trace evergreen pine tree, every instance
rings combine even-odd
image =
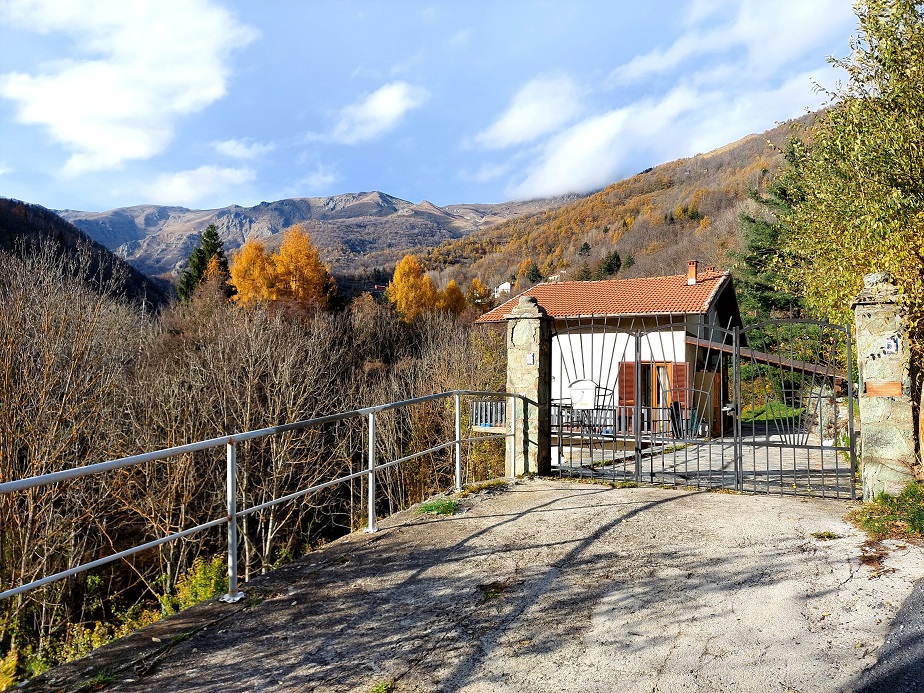
[[[731,255],[737,261],[734,270],[736,288],[742,313],[751,314],[759,320],[768,318],[775,313],[802,312],[802,298],[784,289],[786,282],[781,272],[785,271],[784,249],[787,230],[779,220],[779,216],[790,211],[794,192],[779,179],[770,184],[765,197],[755,191],[751,193],[752,198],[767,212],[759,217],[743,211],[739,216],[739,229],[741,240],[741,250]],[[790,141],[785,150],[786,159],[791,162],[794,156],[795,141]]]
[[[226,293],[230,296],[233,292],[233,287],[225,281],[230,276],[228,262],[223,249],[223,243],[220,238],[214,224],[210,224],[203,232],[196,247],[189,256],[188,267],[181,276],[178,286],[178,292],[181,300],[188,301],[205,276],[207,269],[212,258],[215,257],[221,276],[225,278],[224,285]]]

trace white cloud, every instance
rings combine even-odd
[[[466,171],[461,171],[459,175],[460,179],[472,182],[483,183],[498,179],[508,173],[511,169],[511,165],[507,163],[501,164],[493,164],[489,163],[481,166],[478,170],[473,173]]]
[[[233,139],[212,143],[213,148],[220,154],[233,158],[245,160],[253,159],[274,150],[276,146],[272,143],[262,143],[254,141],[249,138]]]
[[[0,163],[0,176],[5,175],[6,175],[13,172],[13,169],[8,167],[1,162]]]
[[[544,147],[539,158],[528,170],[524,180],[508,189],[508,193],[516,199],[525,199],[554,196],[571,192],[586,192],[603,187],[616,179],[630,152],[643,148],[658,148],[668,129],[681,115],[702,104],[697,94],[686,88],[674,89],[658,102],[644,101],[585,119],[552,138]]]
[[[475,141],[487,148],[503,148],[532,141],[555,131],[572,119],[580,112],[580,98],[578,88],[568,76],[563,74],[555,74],[531,80],[515,94],[510,105],[492,125],[476,135]]]
[[[237,22],[229,12],[207,0],[93,0],[77,3],[60,0],[9,0],[0,5],[0,18],[8,24],[43,34],[65,34],[73,43],[73,57],[45,64],[33,74],[16,72],[0,75],[0,95],[17,103],[16,119],[21,123],[44,126],[54,140],[72,152],[64,168],[66,175],[120,167],[125,161],[147,159],[163,151],[172,138],[174,125],[181,116],[200,111],[225,95],[231,53],[256,39],[256,31]]]
[[[752,0],[695,0],[685,19],[685,31],[670,44],[634,58],[610,75],[609,83],[640,84],[646,93],[661,87],[651,79],[652,75],[669,85],[661,95],[617,104],[546,138],[537,135],[538,147],[517,152],[527,160],[506,192],[519,199],[592,191],[648,166],[713,149],[822,105],[825,97],[815,92],[813,85],[829,83],[840,74],[820,66],[824,57],[819,48],[849,33],[855,21],[848,4],[833,0],[806,3],[801,0],[781,0],[773,5]],[[513,119],[505,131],[513,144],[518,131]],[[634,90],[608,90],[621,99],[629,99]],[[491,129],[479,136],[485,138],[496,133]],[[530,123],[525,114],[519,121]],[[493,141],[504,143],[499,134]],[[529,141],[522,134],[519,142]]]
[[[319,164],[315,169],[299,179],[292,188],[302,194],[306,191],[310,193],[329,193],[332,186],[340,180],[341,176],[333,169]]]
[[[526,199],[553,196],[569,192],[585,192],[610,182],[622,159],[621,136],[625,130],[630,114],[627,109],[619,109],[584,120],[551,140],[545,148],[540,160],[533,165],[522,182],[507,191],[514,199]]]
[[[177,205],[193,205],[210,199],[219,194],[224,199],[231,198],[228,189],[254,180],[256,174],[249,168],[224,168],[207,165],[195,169],[160,175],[150,185],[144,186],[141,192],[151,203]]]
[[[330,136],[333,141],[345,144],[354,144],[376,138],[396,128],[406,113],[421,106],[429,97],[428,91],[420,87],[401,81],[386,84],[356,103],[342,109],[337,123]]]
[[[831,37],[844,35],[852,30],[855,20],[850,4],[839,0],[779,0],[771,4],[761,0],[704,0],[694,4],[688,16],[689,29],[666,48],[658,48],[635,58],[612,72],[611,79],[616,84],[636,83],[657,74],[669,72],[703,56],[716,55],[743,49],[747,56],[746,65],[762,74],[773,74],[780,68],[804,56]],[[728,21],[715,25],[715,17],[720,14],[730,17]]]

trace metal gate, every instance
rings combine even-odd
[[[559,320],[552,338],[552,464],[562,474],[588,476],[614,481],[845,498],[855,498],[852,362],[850,328],[804,320],[770,321],[742,328],[704,323],[700,315],[681,321],[655,316],[619,319],[596,316]]]

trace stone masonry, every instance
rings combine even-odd
[[[507,318],[507,391],[522,395],[528,402],[518,398],[514,400],[516,427],[512,442],[508,442],[506,467],[508,476],[517,476],[527,473],[549,474],[551,470],[550,430],[551,364],[551,321],[533,296],[523,296]]]
[[[897,496],[906,483],[913,478],[912,469],[915,462],[915,448],[908,346],[903,312],[899,304],[898,290],[885,272],[864,276],[864,287],[854,303],[856,334],[856,351],[860,377],[859,405],[860,409],[863,499],[868,501],[881,492]]]

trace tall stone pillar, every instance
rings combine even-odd
[[[545,312],[532,296],[523,296],[507,318],[507,391],[522,395],[527,401],[518,398],[514,400],[516,426],[513,439],[508,439],[506,464],[507,476],[517,476],[527,473],[549,474],[551,470],[550,430],[551,360],[551,323]]]
[[[854,303],[856,334],[856,351],[860,377],[859,395],[863,498],[868,501],[881,492],[896,496],[913,476],[912,470],[915,463],[915,447],[911,392],[910,357],[904,313],[899,303],[898,290],[885,272],[864,276],[864,287]]]

